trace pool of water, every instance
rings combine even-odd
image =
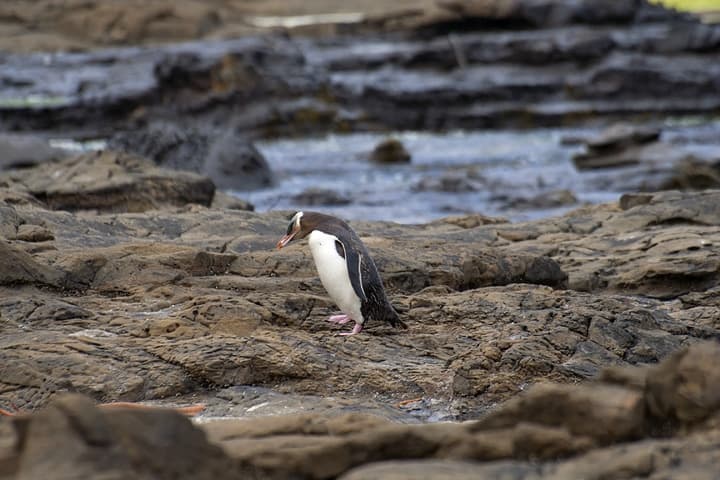
[[[319,138],[266,141],[257,143],[276,175],[277,182],[273,188],[246,192],[232,192],[254,203],[258,211],[277,209],[316,209],[350,219],[389,220],[404,223],[419,223],[445,216],[472,213],[506,217],[515,220],[527,220],[557,214],[582,204],[616,200],[620,192],[594,189],[574,167],[570,157],[582,147],[562,144],[563,137],[590,134],[590,130],[566,129],[548,129],[525,131],[494,131],[435,133],[399,132],[390,136],[399,139],[412,156],[411,162],[406,164],[380,165],[369,160],[369,154],[376,144],[389,136],[369,133],[324,136]],[[320,189],[334,192],[343,201],[335,204],[308,204],[295,197],[308,189]]]

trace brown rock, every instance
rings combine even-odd
[[[411,160],[411,156],[400,140],[393,138],[389,138],[377,144],[370,156],[370,160],[380,163],[388,164],[397,163],[409,163]]]
[[[644,401],[641,393],[636,391],[614,386],[584,386],[542,384],[534,387],[524,395],[510,401],[497,411],[490,414],[475,425],[472,430],[479,431],[508,427],[521,422],[530,422],[542,425],[562,427],[574,435],[587,437],[601,444],[605,444],[639,437],[643,433],[645,408]]]
[[[649,372],[647,379],[647,396],[650,412],[657,417],[675,419],[685,424],[695,424],[705,419],[720,409],[720,373],[716,367],[720,359],[720,346],[714,343],[704,343],[691,349],[679,352]]]
[[[48,285],[58,287],[64,284],[66,277],[64,272],[38,262],[30,255],[14,247],[9,243],[0,239],[0,256],[3,260],[0,264],[0,285],[27,284],[33,284]]]
[[[97,152],[74,157],[58,162],[43,165],[39,167],[9,172],[4,176],[23,186],[36,197],[53,209],[76,210],[93,210],[115,212],[122,211],[139,212],[164,206],[194,203],[210,205],[214,192],[214,186],[208,178],[185,172],[172,172],[155,167],[149,162],[139,157],[111,152]]]
[[[44,227],[38,225],[22,224],[24,225],[19,225],[16,237],[17,240],[32,242],[42,242],[52,240],[54,240],[54,236],[49,230]]]
[[[178,413],[167,410],[99,410],[89,399],[78,396],[65,396],[58,399],[45,409],[29,417],[21,417],[2,421],[6,425],[11,423],[16,427],[15,456],[9,458],[2,455],[0,470],[19,478],[106,478],[110,479],[135,478],[241,478],[241,473],[234,470],[232,464],[219,447],[208,443],[202,431],[192,426],[189,420]],[[3,454],[7,455],[9,449],[4,449]]]

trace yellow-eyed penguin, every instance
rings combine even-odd
[[[365,322],[370,319],[389,322],[394,327],[407,328],[387,298],[382,281],[375,265],[366,248],[357,235],[347,223],[335,217],[315,212],[300,212],[295,213],[288,226],[287,233],[277,242],[277,248],[281,249],[293,240],[308,237],[308,241],[321,282],[330,296],[343,313],[331,316],[328,320],[340,324],[344,324],[352,320],[356,323],[352,331],[339,334],[346,336],[360,333]]]

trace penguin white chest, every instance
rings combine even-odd
[[[337,251],[335,244],[337,237],[314,229],[308,237],[309,244],[321,282],[331,298],[344,313],[360,324],[364,321],[361,311],[361,303],[352,286],[350,279],[346,261]]]

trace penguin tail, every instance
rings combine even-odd
[[[408,327],[406,323],[400,318],[398,313],[395,307],[391,306],[391,313],[388,315],[387,320],[392,327],[398,328],[407,329]]]

